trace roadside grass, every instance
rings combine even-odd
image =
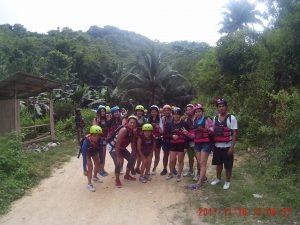
[[[21,197],[31,188],[38,184],[41,180],[50,176],[52,170],[60,166],[67,161],[78,152],[78,145],[70,140],[66,140],[58,146],[50,149],[44,152],[40,152],[24,151],[20,141],[12,135],[7,137],[0,137],[0,215],[7,213],[12,202]]]
[[[300,190],[299,185],[290,187],[283,181],[266,182],[266,180],[261,174],[257,172],[257,165],[255,160],[250,161],[251,157],[248,153],[239,153],[235,155],[241,162],[234,166],[233,171],[231,188],[228,190],[223,190],[223,181],[220,185],[212,186],[208,183],[199,191],[188,191],[189,198],[194,208],[199,209],[198,213],[203,222],[207,222],[213,224],[240,225],[245,224],[249,225],[263,224],[267,225],[288,224],[300,224],[299,204],[300,194]],[[286,195],[283,199],[281,192],[294,197],[293,201],[289,201]],[[209,177],[215,177],[214,167],[210,172]],[[255,198],[252,194],[259,194],[263,198]],[[223,178],[225,171],[222,172]]]

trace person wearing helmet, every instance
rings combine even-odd
[[[193,139],[189,138],[187,143],[186,150],[188,156],[189,162],[189,170],[183,174],[183,177],[190,176],[192,176],[194,172],[194,160],[195,156],[194,149],[194,143]],[[194,127],[194,113],[193,108],[194,110],[194,105],[192,104],[188,104],[185,108],[185,114],[183,117],[183,119],[186,123],[188,127],[188,132],[192,131]],[[193,179],[198,180],[198,178],[196,174],[195,175]],[[198,167],[197,165],[197,169],[198,171]]]
[[[97,125],[101,127],[102,129],[101,139],[103,146],[103,156],[100,162],[100,169],[99,174],[102,176],[108,176],[108,173],[105,171],[104,166],[105,168],[106,150],[106,141],[108,133],[107,125],[108,121],[106,115],[106,107],[103,105],[99,105],[96,115],[96,119],[95,117],[92,123],[93,125]]]
[[[150,176],[149,174],[152,160],[153,152],[155,148],[155,141],[154,137],[152,133],[153,129],[152,125],[148,123],[147,123],[142,126],[142,135],[138,137],[137,142],[137,150],[140,156],[142,163],[141,168],[140,179],[139,177],[140,182],[145,183],[151,180]]]
[[[197,189],[207,182],[206,172],[207,168],[207,162],[211,149],[212,145],[211,140],[211,135],[213,132],[213,125],[212,121],[209,117],[205,117],[204,114],[204,109],[202,105],[197,103],[194,107],[194,112],[195,116],[194,123],[194,129],[190,134],[191,138],[193,138],[195,144],[194,149],[200,169],[200,173],[196,184],[189,185],[191,189]]]
[[[174,171],[177,159],[178,159],[178,173],[176,178],[177,182],[181,181],[182,177],[182,172],[184,164],[184,151],[186,144],[188,132],[187,129],[188,128],[186,123],[181,119],[182,113],[183,115],[182,110],[178,107],[174,107],[172,111],[173,114],[171,123],[168,124],[168,134],[170,141],[170,149],[169,147],[170,154],[170,159],[169,166],[170,172],[166,178],[168,180],[173,178]]]
[[[162,176],[167,174],[168,173],[167,169],[169,156],[170,142],[169,131],[168,129],[170,124],[172,120],[172,113],[171,115],[172,110],[171,106],[166,104],[166,105],[163,106],[163,114],[162,118],[163,128],[163,140],[162,144],[163,154],[163,169],[160,174]],[[176,169],[174,171],[176,174]]]
[[[91,191],[94,192],[96,190],[92,183],[92,179],[96,182],[102,182],[97,176],[100,166],[100,158],[102,158],[102,153],[103,147],[100,136],[102,134],[102,130],[100,126],[96,125],[92,125],[89,131],[89,135],[87,135],[83,141],[83,143],[81,149],[83,161],[83,171],[85,176],[87,176],[88,182],[87,188]]]
[[[232,172],[233,164],[234,153],[234,149],[236,142],[238,125],[236,117],[234,115],[228,114],[227,103],[224,99],[216,99],[216,104],[218,115],[213,118],[214,133],[213,134],[213,141],[215,146],[213,153],[212,165],[216,165],[216,174],[217,178],[211,182],[211,185],[218,185],[221,181],[221,176],[223,168],[223,163],[225,168],[226,180],[223,187],[224,191],[225,190],[230,188],[230,180]]]
[[[135,108],[135,114],[138,119],[136,130],[137,131],[137,135],[138,137],[142,135],[142,127],[147,121],[147,120],[144,116],[144,110],[145,110],[144,106],[140,105],[137,105]],[[137,151],[136,158],[136,166],[134,171],[132,171],[132,174],[135,174],[135,172],[140,174],[141,173],[140,168],[141,162],[141,158],[138,152]]]
[[[154,175],[156,174],[156,169],[160,160],[160,152],[162,144],[162,140],[163,126],[162,120],[159,114],[159,110],[158,106],[154,105],[152,105],[149,110],[150,112],[149,118],[148,119],[148,123],[152,124],[153,128],[153,135],[156,141],[156,144],[154,153],[155,155],[154,166],[151,174]]]
[[[78,144],[80,145],[81,139],[82,139],[84,135],[82,134],[84,133],[83,130],[85,126],[84,118],[83,118],[81,114],[81,110],[80,108],[76,108],[75,113],[75,121],[77,137]]]
[[[107,105],[105,108],[106,110],[106,114],[107,120],[110,120],[112,118],[112,114],[110,106]]]
[[[120,174],[121,168],[123,164],[124,158],[128,161],[126,170],[126,174],[124,175],[124,179],[132,181],[137,180],[129,174],[132,169],[134,165],[134,156],[136,152],[136,134],[134,131],[136,128],[137,120],[136,116],[132,115],[127,118],[127,123],[116,130],[113,134],[108,140],[107,144],[107,148],[114,162],[115,166],[115,183],[116,187],[121,188],[122,184],[120,180]],[[127,150],[128,144],[131,144],[132,154]]]

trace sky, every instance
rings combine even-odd
[[[58,28],[68,27],[75,31],[81,30],[86,32],[90,26],[95,25],[101,27],[108,25],[117,27],[121,29],[135,32],[145,36],[153,40],[157,40],[161,42],[168,42],[186,40],[191,41],[206,42],[213,46],[221,36],[218,32],[222,18],[222,7],[230,0],[83,0],[17,0],[0,0],[0,24],[8,23],[12,25],[18,23],[23,25],[28,30],[33,32],[46,33],[50,30],[55,30]]]

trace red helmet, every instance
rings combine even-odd
[[[200,104],[195,104],[193,108],[194,113],[195,111],[200,109],[200,110],[204,111],[204,107]]]

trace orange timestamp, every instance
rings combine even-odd
[[[250,209],[242,207],[237,208],[231,207],[233,208],[198,208],[198,216],[204,217],[209,216],[221,216],[225,217],[230,216],[228,217],[235,216],[245,217],[251,215],[257,217],[287,217],[292,215],[292,209],[283,207],[281,208],[272,207],[262,208],[256,208]]]

